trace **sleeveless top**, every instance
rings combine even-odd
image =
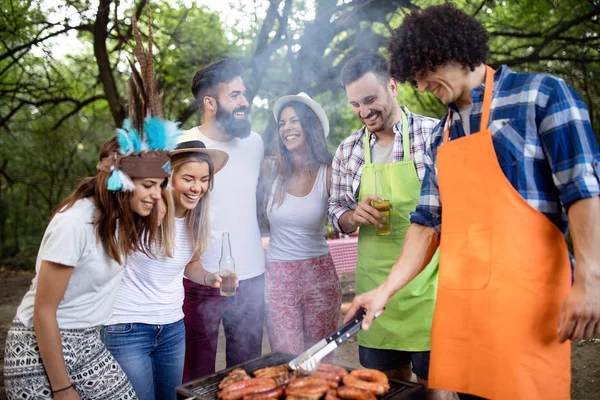
[[[327,165],[322,165],[319,169],[312,189],[308,195],[299,197],[286,193],[281,205],[272,205],[276,187],[277,179],[272,185],[266,212],[270,225],[271,234],[267,256],[267,261],[292,261],[308,259],[324,255],[329,253],[329,248],[325,236],[326,232],[325,227],[328,200],[327,185]]]

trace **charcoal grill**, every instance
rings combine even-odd
[[[218,385],[229,373],[234,368],[242,368],[250,374],[259,369],[267,367],[279,365],[287,363],[296,356],[288,353],[274,352],[249,361],[234,367],[220,371],[212,375],[191,381],[180,386],[176,387],[176,392],[183,398],[188,400],[192,399],[199,400],[217,400]],[[415,383],[397,380],[393,379],[389,379],[390,391],[377,399],[382,400],[400,399],[407,400],[419,400],[425,398],[425,391],[423,386]]]

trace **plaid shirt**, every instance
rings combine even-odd
[[[364,139],[366,127],[362,128],[343,141],[338,148],[332,162],[332,176],[328,212],[328,217],[335,230],[342,231],[339,225],[339,219],[344,212],[356,209],[358,201],[362,169],[364,162]],[[422,181],[425,175],[424,157],[425,153],[425,143],[439,120],[411,113],[406,107],[402,107],[408,118],[411,158],[415,165],[418,177]],[[392,127],[395,134],[393,153],[393,162],[404,161],[402,139],[402,119]],[[370,132],[370,144],[371,150],[376,141],[376,136]]]
[[[501,66],[495,74],[489,127],[492,133],[494,148],[500,165],[508,180],[524,199],[535,209],[547,216],[565,234],[568,228],[566,209],[577,200],[600,195],[600,155],[590,122],[588,111],[580,96],[564,80],[545,74],[529,74],[512,72],[507,66]],[[429,139],[425,158],[426,168],[419,204],[415,212],[411,214],[411,221],[434,228],[439,235],[441,229],[442,211],[437,178],[436,153],[443,140],[444,127],[448,117],[444,117]],[[473,107],[470,116],[471,131],[479,131],[484,88],[483,84],[472,90]],[[452,114],[450,141],[465,136],[458,109],[451,104]]]

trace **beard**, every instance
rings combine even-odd
[[[246,118],[240,119],[233,116],[237,112],[244,112],[245,115],[248,107],[239,107],[230,112],[226,111],[217,101],[216,121],[232,136],[243,139],[249,136],[251,131],[251,122]]]

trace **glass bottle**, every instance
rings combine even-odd
[[[220,292],[221,296],[232,296],[236,294],[237,282],[237,276],[235,270],[235,262],[232,256],[229,234],[227,231],[222,234],[222,240],[221,257],[219,263],[219,276],[221,277],[222,281],[220,285]]]
[[[372,202],[372,206],[379,211],[382,216],[386,219],[379,222],[384,226],[376,228],[376,235],[381,236],[389,235],[392,231],[391,220],[390,216],[391,204],[389,200],[389,195],[384,187],[384,183],[382,171],[377,170],[379,171],[375,171],[375,195],[382,199],[381,203]]]

